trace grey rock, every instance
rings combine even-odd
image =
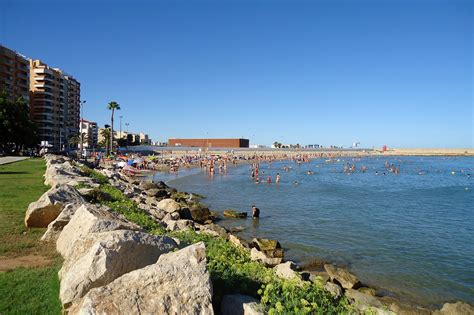
[[[281,263],[282,262],[282,258],[273,258],[267,257],[264,253],[260,251],[255,248],[252,248],[250,253],[251,255],[251,260],[254,261],[258,261],[268,267],[273,267]]]
[[[250,296],[243,295],[239,294],[235,294],[231,295],[224,295],[221,304],[221,315],[261,315],[265,314],[262,307],[260,305],[258,300]]]
[[[330,282],[326,282],[324,285],[324,289],[331,293],[336,299],[341,297],[342,295],[342,288],[338,285],[334,283]]]
[[[357,277],[346,270],[342,268],[339,268],[330,264],[326,264],[325,263],[324,268],[329,275],[332,281],[336,281],[345,289],[350,289],[354,288],[355,289],[359,287],[360,286],[360,282],[358,278]]]
[[[138,231],[119,230],[99,233],[93,233],[77,241],[72,252],[64,262],[59,274],[61,280],[60,287],[60,299],[65,306],[86,294],[90,289],[108,284],[117,278],[128,272],[145,267],[156,262],[160,255],[168,252],[177,247],[175,241],[170,238],[162,236],[154,236]]]
[[[103,206],[102,207],[90,204],[84,204],[78,208],[68,224],[64,227],[57,240],[56,245],[57,251],[65,258],[67,258],[73,250],[75,242],[91,233],[103,232],[123,229],[134,230],[142,230],[139,226],[128,221],[122,216]]]
[[[25,225],[28,227],[47,227],[51,222],[55,220],[64,208],[66,204],[75,204],[79,205],[85,203],[84,199],[74,187],[67,185],[62,185],[55,188],[50,189],[41,196],[38,201],[30,203],[25,216]]]
[[[157,263],[125,274],[107,285],[90,290],[79,302],[70,308],[70,314],[160,314],[213,314],[212,301],[212,287],[209,274],[206,268],[205,244],[201,242],[175,252],[161,255]]]
[[[279,264],[278,265],[274,267],[275,272],[278,277],[286,279],[292,279],[296,277],[297,277],[297,273],[295,272],[297,265],[290,261],[287,261],[287,262]]]
[[[458,302],[454,303],[445,303],[441,309],[440,311],[435,311],[434,314],[437,315],[474,315],[474,308],[473,306],[466,303],[461,302]]]

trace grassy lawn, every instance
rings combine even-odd
[[[60,265],[60,258],[56,253],[53,246],[41,243],[40,238],[46,229],[29,229],[24,226],[24,216],[29,203],[38,199],[49,188],[43,184],[43,176],[45,169],[45,161],[41,159],[29,159],[19,162],[0,166],[0,258],[9,258],[22,257],[30,255],[38,255],[51,259],[51,264],[47,266],[38,268],[18,268],[5,272],[0,272],[0,314],[59,314],[61,310],[58,294],[59,290],[59,281],[57,275]]]

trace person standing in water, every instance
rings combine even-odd
[[[275,181],[276,183],[280,183],[281,178],[279,173],[277,173],[276,176],[276,180]]]
[[[258,219],[260,214],[260,209],[258,208],[254,205],[252,205],[252,216],[254,219]]]

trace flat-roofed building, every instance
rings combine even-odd
[[[0,45],[0,92],[6,91],[9,100],[13,100],[22,97],[29,104],[29,62],[24,56],[4,46]]]
[[[70,75],[57,68],[53,68],[43,63],[39,60],[30,60],[30,111],[32,118],[38,125],[40,140],[47,141],[56,149],[61,150],[68,147],[74,147],[69,143],[71,138],[79,134],[80,114],[80,83]]]
[[[209,148],[213,147],[234,148],[249,148],[249,140],[240,138],[230,139],[209,139],[203,138],[205,139],[168,139],[169,146],[197,147],[202,147]]]
[[[81,119],[80,129],[80,133],[86,135],[85,139],[84,144],[83,143],[84,148],[93,149],[97,148],[98,142],[98,127],[96,122],[94,122],[88,121],[83,119],[82,121]]]

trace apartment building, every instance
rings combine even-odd
[[[29,62],[25,57],[14,51],[1,45],[0,46],[0,92],[6,91],[10,101],[21,97],[28,103],[29,101]]]
[[[39,131],[40,141],[47,141],[54,149],[59,150],[73,147],[70,143],[71,138],[79,134],[80,108],[80,83],[71,76],[56,68],[53,68],[43,63],[39,60],[30,60],[30,111],[32,119],[37,123]]]
[[[140,144],[148,145],[151,145],[151,139],[150,139],[148,134],[141,133],[139,134]]]
[[[80,134],[85,134],[86,136],[83,144],[84,148],[93,149],[97,148],[98,142],[98,126],[96,122],[93,122],[85,120],[81,120],[80,129]]]

